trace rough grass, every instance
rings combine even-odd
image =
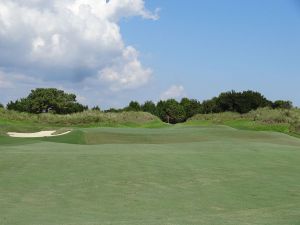
[[[279,109],[276,110],[267,108],[262,108],[257,110],[250,112],[246,114],[241,114],[230,112],[211,114],[200,114],[196,115],[187,121],[186,125],[195,125],[197,126],[202,124],[206,125],[211,124],[221,124],[230,126],[235,128],[242,129],[254,130],[259,131],[273,131],[280,132],[297,136],[300,134],[300,110],[298,109],[287,110]]]
[[[17,139],[0,136],[0,224],[11,225],[99,225],[184,225],[215,224],[230,225],[235,224],[250,225],[292,225],[299,224],[300,214],[300,182],[298,178],[300,173],[300,140],[280,133],[236,130],[225,126],[190,127],[180,125],[164,129],[98,128],[84,129],[80,128],[65,136],[40,139]],[[86,144],[86,137],[98,145],[63,144],[58,142],[72,143],[81,142]]]
[[[156,117],[148,113],[140,112],[132,112],[110,113],[106,113],[95,111],[86,111],[81,113],[77,113],[69,115],[39,114],[39,115],[34,114],[22,113],[13,111],[9,111],[4,109],[0,109],[0,135],[4,135],[7,131],[24,132],[32,132],[49,129],[57,129],[64,128],[68,130],[70,126],[71,127],[136,127],[155,128],[168,126],[162,122]]]

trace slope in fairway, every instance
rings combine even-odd
[[[0,224],[11,225],[96,225],[100,224],[121,225],[154,225],[243,224],[300,224],[300,143],[298,139],[277,133],[242,131],[221,127],[181,127],[158,129],[148,129],[102,128],[77,130],[65,136],[30,140],[16,139],[0,137]]]

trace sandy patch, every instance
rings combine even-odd
[[[34,133],[22,133],[10,132],[6,133],[11,137],[27,138],[31,138],[48,137],[52,137],[64,135],[69,133],[72,131],[69,131],[59,134],[54,135],[54,133],[57,131],[53,130],[55,131],[42,131]]]

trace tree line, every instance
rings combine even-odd
[[[261,93],[253,91],[246,91],[240,92],[230,91],[228,92],[223,92],[217,97],[201,102],[195,99],[183,98],[179,101],[174,99],[162,100],[156,103],[152,101],[147,101],[142,104],[136,101],[132,101],[125,107],[121,109],[116,109],[112,108],[103,112],[139,111],[148,112],[159,117],[162,121],[174,124],[186,121],[188,119],[197,114],[204,114],[225,112],[229,111],[243,114],[261,107],[265,107],[291,109],[293,106],[292,102],[280,100],[273,102],[264,97]],[[22,98],[18,100],[9,102],[6,107],[9,110],[13,110],[21,112],[26,112],[38,114],[43,113],[68,114],[85,111],[89,108],[77,102],[76,95],[65,93],[64,91],[53,88],[39,88],[32,91],[26,98]],[[94,110],[101,111],[98,105],[91,109]],[[0,108],[4,106],[0,104]]]
[[[287,101],[279,100],[273,102],[265,98],[261,93],[252,91],[246,91],[240,92],[231,91],[222,93],[217,97],[201,102],[195,99],[183,98],[179,102],[174,99],[162,100],[156,104],[151,101],[147,101],[143,104],[140,105],[137,101],[131,101],[128,106],[122,109],[114,109],[106,110],[106,112],[135,111],[139,111],[148,112],[159,117],[162,121],[175,124],[176,123],[184,122],[188,119],[192,117],[197,114],[203,114],[227,112],[236,112],[242,114],[247,113],[253,110],[264,107],[269,107],[274,109],[278,108],[289,109],[293,108],[293,105],[291,101]]]

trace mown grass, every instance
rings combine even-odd
[[[262,109],[245,115],[227,113],[211,115],[198,115],[186,123],[173,126],[164,124],[156,118],[142,113],[104,115],[91,112],[81,115],[64,116],[48,115],[34,115],[2,112],[0,122],[0,224],[11,225],[99,225],[167,225],[197,225],[201,224],[208,225],[214,224],[227,225],[237,224],[242,225],[280,225],[284,224],[291,225],[298,224],[300,220],[300,183],[299,176],[300,140],[290,136],[270,131],[276,131],[290,134],[292,125],[297,120],[293,113],[275,112],[273,116],[268,115],[268,109]],[[34,131],[55,129],[61,132],[72,129],[71,133],[63,136],[44,138],[12,138],[4,135],[6,131]],[[87,118],[82,122],[76,120],[89,115],[93,114],[92,118]],[[105,117],[115,118],[104,122]],[[68,121],[59,123],[63,118]],[[279,115],[287,117],[282,120]],[[263,132],[249,131],[258,130]]]
[[[227,225],[237,224],[242,225],[283,225],[294,225],[300,222],[300,180],[298,179],[300,171],[300,140],[280,133],[237,130],[224,126],[212,126],[192,127],[180,125],[162,129],[128,128],[77,128],[71,133],[65,136],[39,139],[16,139],[0,136],[0,224],[11,225],[84,225],[149,225],[210,225],[214,224]],[[59,142],[69,143],[86,142],[88,137],[95,145],[64,144]],[[4,140],[11,140],[3,145]]]

